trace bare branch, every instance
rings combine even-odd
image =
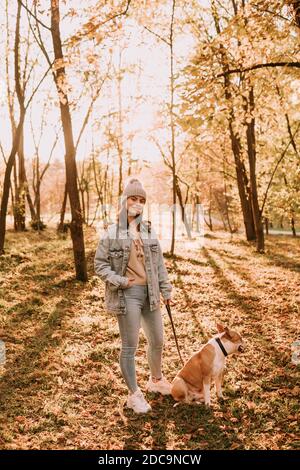
[[[148,27],[144,26],[144,30],[145,29],[152,34],[158,38],[162,41],[166,43],[169,47],[171,45],[169,41],[168,41],[164,38],[156,33],[149,29]]]
[[[25,107],[25,109],[26,111],[29,106],[29,105],[37,91],[44,80],[48,74],[48,73],[53,65],[53,62],[51,65],[46,71],[43,76],[40,80],[35,88],[32,93]]]
[[[50,31],[51,31],[51,27],[50,27],[45,24],[34,14],[31,11],[21,0],[18,0],[18,2],[34,19],[42,26],[46,29]]]
[[[7,165],[7,161],[5,157],[5,153],[2,145],[0,141],[0,147],[1,153],[3,157],[5,164],[6,165]]]
[[[98,87],[93,95],[89,106],[81,128],[75,145],[75,149],[77,150],[82,135],[87,124],[95,103],[99,96],[102,89],[103,85],[108,77],[109,75],[109,71],[111,63],[111,60],[106,74],[101,83]]]
[[[254,70],[265,68],[287,67],[290,68],[300,68],[300,62],[270,62],[272,63],[258,64],[249,67],[243,68],[230,69],[222,73],[218,74],[215,78],[218,78],[225,77],[231,74],[238,73],[242,73]]]
[[[153,136],[151,139],[155,144],[158,148],[162,156],[165,163],[168,168],[172,169],[172,166],[170,162],[167,158],[167,157],[162,148],[158,142]]]
[[[288,149],[296,135],[297,134],[300,127],[300,123],[299,123],[295,132],[291,139],[286,146],[276,164],[271,174],[271,176],[265,192],[263,201],[262,206],[260,212],[262,216],[264,208],[266,202],[268,193],[270,188],[276,172],[279,165],[285,156]]]
[[[56,134],[55,139],[51,148],[51,149],[48,160],[40,175],[40,182],[41,182],[47,169],[48,169],[50,165],[50,161],[52,157],[53,153],[58,141],[59,137],[59,133],[61,130],[62,126],[61,125],[59,130],[56,130]]]

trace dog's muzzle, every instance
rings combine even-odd
[[[244,351],[244,346],[240,345],[238,348],[238,352],[243,353]]]

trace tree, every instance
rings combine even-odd
[[[24,94],[24,89],[21,91],[20,70],[20,56],[19,52],[20,34],[20,25],[21,11],[20,4],[18,4],[17,15],[16,19],[15,40],[14,67],[15,85],[18,98],[19,108],[19,114],[18,123],[13,134],[13,139],[11,151],[6,163],[1,203],[0,222],[0,254],[4,254],[4,248],[6,228],[6,218],[8,205],[9,193],[11,182],[11,174],[15,161],[16,155],[20,148],[25,118],[29,106],[41,84],[48,73],[50,69],[50,66],[34,88],[26,104]]]
[[[220,138],[214,121],[223,129],[225,119],[228,124],[228,130],[236,172],[236,178],[247,240],[256,239],[257,252],[264,252],[263,213],[265,194],[261,187],[261,168],[269,158],[270,140],[268,136],[269,129],[263,133],[260,129],[272,126],[273,133],[279,138],[284,115],[277,113],[274,119],[275,102],[274,81],[282,79],[279,68],[292,66],[285,71],[290,74],[290,80],[294,79],[293,66],[297,67],[298,47],[287,20],[274,15],[267,10],[257,12],[256,5],[245,1],[240,2],[232,1],[225,6],[211,0],[211,22],[215,28],[215,33],[207,18],[196,19],[199,44],[198,50],[191,62],[185,69],[188,79],[184,84],[185,90],[185,109],[192,106],[193,114],[187,113],[186,119],[191,135],[198,131],[215,133],[214,139]],[[264,70],[266,65],[272,68],[272,72]],[[260,63],[253,66],[253,57]],[[288,60],[291,56],[296,59],[291,62]],[[291,135],[287,146],[292,144]],[[277,60],[279,55],[284,60]],[[274,149],[278,157],[278,149]]]
[[[70,230],[72,239],[76,274],[76,278],[83,281],[87,281],[87,274],[82,219],[82,215],[77,184],[77,171],[75,157],[75,149],[73,135],[72,122],[67,91],[66,90],[66,74],[60,32],[60,23],[59,0],[51,0],[51,33],[54,51],[55,63],[55,70],[53,74],[58,95],[64,137],[65,149],[66,185],[70,202],[72,218],[70,226]]]

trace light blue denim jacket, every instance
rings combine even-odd
[[[114,315],[127,314],[123,289],[128,285],[128,279],[125,275],[131,248],[132,238],[128,229],[120,228],[117,231],[117,222],[107,228],[101,236],[97,248],[95,255],[94,262],[95,273],[105,282],[105,304],[107,312]],[[142,220],[140,234],[144,244],[145,266],[146,272],[150,307],[150,311],[156,309],[160,304],[160,292],[165,300],[171,298],[172,286],[168,278],[168,273],[165,264],[160,244],[153,228],[148,233],[148,225]]]

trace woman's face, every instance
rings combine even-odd
[[[143,211],[145,203],[146,202],[144,197],[140,196],[131,196],[127,198],[127,207],[128,215],[133,216],[135,216],[141,214]]]

